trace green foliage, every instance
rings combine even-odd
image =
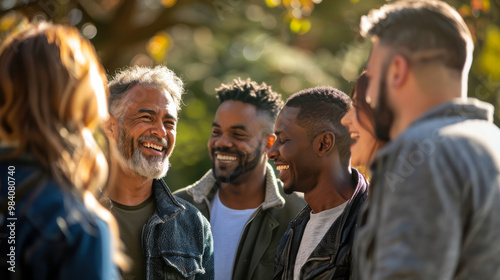
[[[349,93],[353,81],[365,66],[371,44],[361,41],[358,31],[359,19],[371,9],[386,4],[385,0],[246,0],[152,0],[142,1],[110,0],[54,0],[32,1],[27,4],[16,0],[3,2],[0,7],[4,12],[0,20],[0,39],[23,23],[23,18],[44,19],[76,25],[94,44],[106,69],[111,74],[117,69],[129,64],[140,64],[149,65],[165,63],[185,81],[187,91],[180,117],[176,146],[171,161],[173,165],[165,180],[173,190],[197,181],[211,166],[207,148],[213,117],[218,105],[214,92],[215,88],[238,77],[251,79],[269,84],[285,98],[294,92],[304,88],[322,85],[331,85]],[[475,55],[469,82],[469,95],[491,103],[500,109],[500,48],[499,7],[498,0],[457,0],[448,2],[457,8],[468,24],[475,39]],[[496,110],[495,123],[500,125],[500,110]]]

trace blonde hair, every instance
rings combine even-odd
[[[94,49],[90,42],[81,36],[76,28],[45,23],[28,26],[25,30],[6,39],[0,50],[0,140],[14,147],[13,152],[2,159],[14,158],[25,153],[33,154],[39,162],[62,187],[80,194],[87,208],[109,224],[111,229],[114,262],[122,268],[126,267],[126,258],[119,248],[121,244],[118,234],[117,225],[111,214],[97,202],[94,195],[107,183],[109,170],[106,158],[96,142],[93,133],[100,123],[108,117],[106,100],[109,95],[105,72],[98,60]]]

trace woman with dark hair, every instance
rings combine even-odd
[[[368,166],[372,160],[377,150],[383,146],[385,142],[378,140],[375,135],[374,128],[375,127],[372,109],[366,101],[366,92],[368,84],[368,79],[364,70],[357,79],[350,95],[353,102],[353,108],[345,114],[341,121],[342,125],[346,126],[349,130],[351,137],[355,142],[351,146],[351,165],[358,168],[363,174],[364,172],[367,176],[369,172]]]
[[[40,23],[9,37],[0,48],[0,242],[0,279],[115,279],[119,277],[115,264],[125,267],[127,262],[118,247],[119,241],[116,223],[111,214],[97,202],[95,195],[106,183],[109,175],[108,162],[92,135],[100,122],[108,117],[107,104],[107,80],[103,69],[90,42],[81,36],[76,28]]]

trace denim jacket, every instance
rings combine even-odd
[[[110,234],[108,225],[85,207],[82,198],[59,186],[55,181],[51,179],[46,170],[39,173],[44,175],[33,177],[42,170],[33,157],[25,156],[18,159],[0,162],[0,203],[2,207],[0,221],[1,236],[0,241],[0,279],[70,279],[74,280],[99,279],[119,279],[119,273],[111,259]],[[15,195],[15,201],[14,210],[3,207],[8,195]],[[15,186],[15,191],[9,192],[8,186]],[[8,174],[9,166],[14,172]],[[15,253],[10,252],[13,248]]]
[[[214,271],[213,242],[209,223],[197,209],[182,199],[174,197],[163,180],[155,180],[153,182],[153,191],[157,207],[154,213],[144,226],[142,232],[143,253],[145,258],[145,279],[151,280],[170,279],[213,279]]]
[[[341,215],[335,221],[317,246],[313,251],[301,269],[300,274],[300,279],[349,279],[351,272],[352,256],[351,252],[357,220],[358,213],[367,197],[367,193],[368,183],[361,173],[352,167],[352,176],[356,179],[357,185],[355,192]],[[310,218],[311,209],[309,205],[304,208],[290,224],[285,234],[281,240],[276,253],[275,270],[274,279],[293,279],[293,275],[296,256],[299,248],[306,225]]]

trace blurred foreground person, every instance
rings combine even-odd
[[[372,165],[373,181],[367,206],[362,213],[355,243],[355,275],[360,279],[500,279],[500,214],[500,130],[492,122],[493,106],[475,99],[467,99],[467,80],[472,58],[473,42],[467,26],[456,10],[441,1],[420,0],[416,1],[401,1],[386,5],[361,19],[361,34],[374,39],[367,67],[369,82],[367,98],[374,111],[377,138],[391,141],[377,152]]]
[[[353,102],[352,109],[347,112],[340,122],[349,129],[350,136],[355,142],[350,146],[351,154],[351,165],[357,168],[358,170],[366,175],[369,175],[369,171],[368,167],[372,160],[377,150],[381,148],[385,143],[375,137],[375,124],[372,110],[366,100],[366,92],[368,84],[368,80],[366,76],[366,72],[363,72],[357,79],[351,93],[351,98]]]
[[[259,84],[250,80],[236,79],[232,84],[224,84],[216,90],[220,104],[214,118],[211,135],[208,144],[212,167],[199,181],[175,193],[195,205],[210,221],[214,238],[215,262],[215,280],[272,279],[274,267],[274,258],[277,246],[289,223],[305,205],[305,201],[296,194],[284,195],[281,183],[277,179],[266,154],[275,139],[272,131],[275,119],[283,102],[280,95],[275,92],[266,83]]]
[[[291,96],[279,114],[275,126],[276,141],[268,151],[269,157],[280,171],[279,178],[283,181],[285,193],[302,192],[308,205],[291,222],[277,249],[276,255],[274,279],[349,279],[351,272],[352,256],[351,251],[358,214],[367,196],[367,181],[355,168],[350,167],[350,154],[349,147],[352,141],[346,127],[341,125],[340,120],[350,108],[351,101],[345,93],[331,87],[318,87],[301,91]]]
[[[177,132],[178,113],[183,92],[183,83],[173,72],[163,65],[152,68],[135,66],[128,68],[117,74],[109,84],[111,94],[109,103],[111,116],[106,127],[108,137],[116,141],[118,149],[125,162],[120,169],[116,180],[109,188],[108,206],[118,222],[121,238],[125,245],[126,253],[132,260],[132,269],[123,275],[125,279],[213,279],[213,243],[209,223],[196,208],[182,199],[174,197],[163,180],[170,166],[169,158],[174,148]]]
[[[104,156],[93,138],[93,129],[108,116],[106,99],[107,91],[105,74],[90,43],[79,35],[75,28],[41,23],[7,39],[0,49],[0,202],[1,208],[0,279],[118,279],[119,275],[114,263],[125,264],[117,249],[118,238],[116,223],[110,214],[95,200],[94,193],[105,184],[108,176],[108,166]]]

